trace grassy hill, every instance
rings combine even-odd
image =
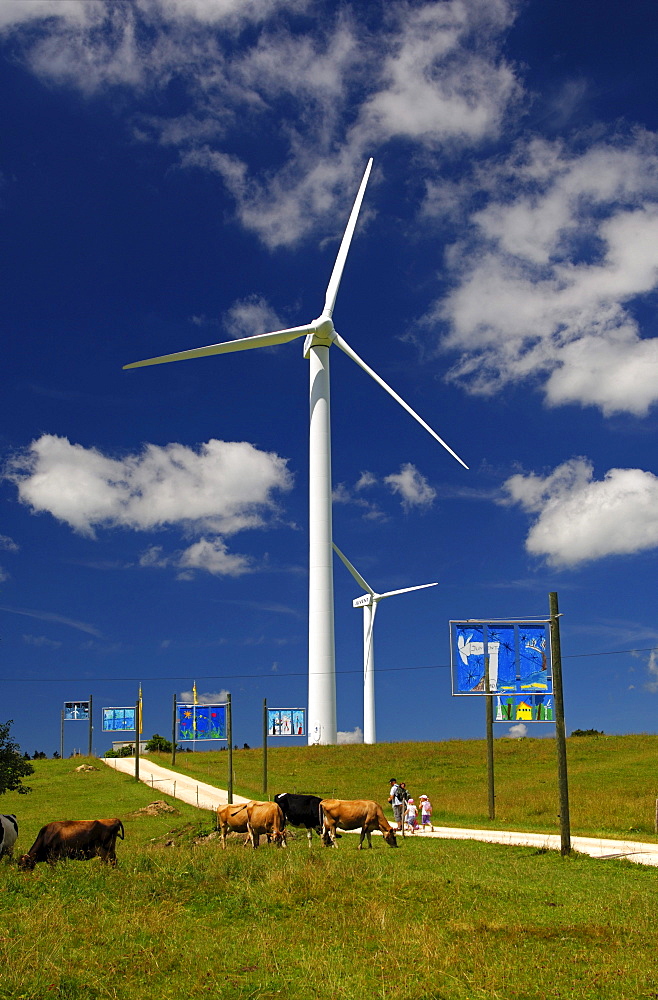
[[[307,846],[305,834],[291,840],[288,849],[244,850],[237,838],[223,851],[212,837],[213,815],[167,798],[176,812],[152,816],[137,811],[161,794],[91,759],[95,771],[75,771],[81,760],[36,761],[30,795],[4,794],[0,809],[19,815],[18,854],[26,850],[41,824],[54,819],[119,815],[126,827],[126,840],[117,844],[118,868],[106,868],[98,860],[37,866],[33,873],[20,873],[14,864],[0,863],[0,1000],[180,1000],[184,997],[241,1000],[355,1000],[365,995],[391,1000],[404,991],[418,1000],[553,1000],[631,1000],[656,996],[656,948],[655,905],[658,871],[620,860],[602,862],[579,856],[562,860],[557,852],[474,843],[407,838],[399,850],[391,850],[375,837],[373,850],[358,852],[355,837],[343,837],[337,850]],[[382,798],[391,774],[406,778],[415,792],[425,787],[439,805],[439,819],[471,817],[479,826],[487,806],[479,744],[445,744],[301,749],[285,748],[271,752],[273,792],[279,787]],[[642,776],[653,772],[649,737],[591,740],[571,747],[574,782],[596,802],[596,787],[623,798],[624,781],[642,791]],[[516,780],[519,815],[525,815],[536,791],[552,778],[549,741],[528,741],[501,746],[499,760],[509,764],[510,797]],[[236,791],[257,794],[260,781],[260,752],[236,752]],[[180,756],[185,769],[222,784],[228,754]],[[629,790],[629,812],[647,797]]]
[[[433,819],[437,825],[526,830],[553,833],[559,830],[555,742],[551,739],[496,740],[495,751],[496,819],[488,821],[488,809],[485,741],[460,741],[319,747],[277,747],[268,749],[269,796],[281,791],[310,792],[328,797],[367,798],[386,804],[390,776],[405,781],[416,801],[421,793],[429,795],[434,807]],[[567,740],[572,833],[582,835],[658,841],[654,833],[655,806],[658,795],[658,735],[572,737]],[[227,752],[177,754],[177,769],[222,788],[227,784]],[[234,791],[250,797],[262,798],[262,749],[234,751]],[[151,755],[165,766],[170,766],[170,755]]]

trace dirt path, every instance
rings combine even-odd
[[[166,794],[192,805],[214,812],[219,804],[228,803],[228,795],[227,791],[182,774],[170,770],[140,757],[139,766],[140,780],[151,787],[159,794]],[[135,775],[135,758],[102,758],[107,765],[126,774]],[[250,800],[238,795],[233,795],[233,801],[239,805]]]
[[[224,804],[229,800],[227,791],[152,763],[140,757],[140,780],[152,787],[155,792],[167,794],[203,809],[214,811],[219,804]],[[539,850],[560,850],[560,835],[443,827],[434,827],[433,832],[419,832],[413,835],[417,839],[468,839],[500,844],[535,847]],[[658,866],[658,844],[644,843],[633,841],[603,839],[572,836],[572,846],[574,850],[599,859],[626,857],[630,860],[645,865]],[[135,765],[134,758],[101,758],[107,765],[125,773],[134,775]],[[233,801],[238,804],[250,801],[244,797],[234,794]]]

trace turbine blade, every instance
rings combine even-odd
[[[322,315],[332,316],[337,294],[350,245],[354,232],[373,162],[371,157],[367,165],[341,243],[327,289],[324,308]]]
[[[384,593],[378,596],[378,600],[388,597],[406,593],[420,589],[424,589],[430,587],[438,585],[438,583],[428,583],[430,584],[419,585],[390,592]]]
[[[306,335],[311,331],[311,326],[302,326],[245,338],[238,339],[222,343],[148,359],[123,366],[124,369],[129,369],[220,354],[229,353],[285,343]]]
[[[375,592],[367,583],[336,545],[335,543],[332,543],[334,550],[361,588],[372,596],[375,597]]]
[[[409,413],[421,424],[464,468],[468,469],[468,467],[464,462],[449,446],[380,376],[379,376],[359,357],[340,335],[336,333],[334,343],[349,357],[367,373],[383,388]]]

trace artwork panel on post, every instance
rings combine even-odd
[[[102,731],[135,731],[135,716],[136,712],[135,707],[102,708]]]
[[[64,717],[65,721],[89,721],[89,700],[83,701],[72,701],[64,702]]]
[[[511,695],[497,694],[494,700],[494,722],[517,722],[550,723],[555,722],[553,698],[553,694],[537,694]]]
[[[210,705],[178,704],[177,708],[178,722],[178,739],[183,740],[227,740],[226,713],[226,704]]]
[[[273,736],[302,736],[306,735],[305,715],[306,709],[295,709],[287,708],[285,709],[268,709],[268,735]]]
[[[464,622],[454,621],[450,623],[453,695],[494,694],[503,693],[513,695],[552,694],[552,678],[550,668],[550,650],[548,622],[530,622],[518,620],[502,622],[488,621]],[[485,657],[489,658],[488,693],[485,678]]]

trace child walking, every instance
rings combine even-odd
[[[417,830],[417,807],[413,798],[409,798],[407,802],[406,815],[406,824],[412,834]]]
[[[432,808],[431,803],[427,795],[420,795],[421,817],[421,821],[423,831],[428,825],[431,831],[433,831],[433,826],[431,820]]]

